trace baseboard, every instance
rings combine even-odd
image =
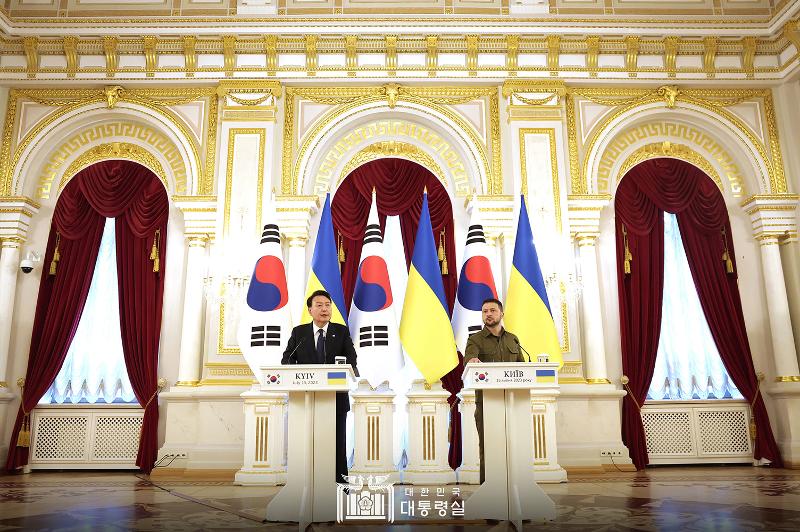
[[[157,468],[152,471],[150,475],[150,479],[205,480],[234,481],[235,475],[238,470],[232,469],[198,469],[176,468]]]
[[[784,460],[784,468],[789,469],[800,469],[800,462],[798,462],[788,461]]]
[[[562,466],[567,472],[569,480],[569,475],[600,475],[606,473],[627,472],[635,472],[637,468],[632,464],[623,464],[612,465],[614,464],[603,464],[596,466]]]
[[[636,467],[631,463],[626,464],[602,464],[602,469],[603,467],[604,472],[636,472]]]
[[[563,469],[568,473],[568,480],[570,475],[578,475],[597,474],[601,474],[605,472],[604,468],[601,465],[597,466],[563,466],[562,464]]]

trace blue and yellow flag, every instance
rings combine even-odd
[[[425,192],[409,273],[400,327],[400,339],[407,353],[425,379],[430,384],[436,382],[458,365],[458,359],[453,331],[451,326],[429,213],[427,194]]]
[[[504,323],[506,329],[518,336],[521,344],[531,355],[534,360],[538,354],[548,354],[550,362],[558,362],[560,367],[563,363],[559,341],[546,291],[524,199],[521,195],[521,205],[510,277],[506,300]]]
[[[331,294],[332,304],[331,322],[347,325],[346,311],[338,259],[338,255],[334,235],[330,204],[330,194],[327,194],[320,220],[305,296],[307,299],[315,290],[324,290]],[[312,321],[304,300],[303,305],[303,311],[300,323],[304,324]]]

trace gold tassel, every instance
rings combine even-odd
[[[726,269],[726,273],[732,273],[734,272],[732,259],[731,259],[727,244],[727,236],[725,227],[722,227],[721,230],[724,249],[722,256],[722,260],[725,264]]]
[[[345,252],[343,246],[343,240],[341,234],[342,233],[337,232],[338,236],[338,259],[339,263],[344,263],[345,261]]]
[[[440,240],[438,250],[438,259],[441,263],[441,271],[442,275],[448,275],[448,267],[446,255],[444,245],[445,232],[443,229],[440,234]]]
[[[153,260],[153,272],[156,273],[160,271],[160,253],[159,249],[160,243],[160,229],[157,229],[155,232],[150,254],[150,260]]]
[[[624,274],[631,274],[631,263],[633,259],[632,253],[630,252],[627,233],[626,227],[623,224],[622,229],[623,234],[625,251],[624,264]]]
[[[61,236],[60,238],[60,233],[57,232],[56,237],[56,243],[54,252],[51,261],[49,271],[49,275],[56,276],[57,264],[60,260],[60,253],[59,248],[60,242]]]
[[[30,427],[30,417],[28,413],[25,413],[23,419],[18,435],[17,442],[17,447],[30,447],[31,436]]]
[[[23,418],[18,435],[16,445],[19,447],[30,447],[31,436],[30,431],[30,417],[29,412],[26,412],[23,406]],[[24,398],[25,379],[20,377],[17,381],[18,386],[21,388],[21,396]]]

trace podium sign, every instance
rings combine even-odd
[[[267,505],[266,517],[267,521],[291,521],[298,522],[302,531],[312,522],[336,521],[337,487],[335,481],[335,456],[336,392],[348,391],[355,378],[351,365],[312,364],[306,365],[261,366],[261,391],[288,392],[288,432],[287,483]]]
[[[505,390],[509,389],[558,388],[558,363],[475,363],[467,365],[463,374],[464,388],[479,390],[500,389]]]
[[[539,523],[556,518],[555,504],[535,482],[531,461],[533,449],[531,405],[531,389],[544,388],[558,388],[557,375],[558,363],[474,363],[466,365],[462,377],[465,389],[483,390],[483,398],[485,481],[465,502],[465,518],[470,519],[493,519],[510,521],[521,531],[523,520],[533,520]]]
[[[267,392],[279,391],[284,392],[301,391],[299,392],[349,391],[351,382],[355,380],[351,365],[311,364],[298,365],[261,366],[261,390]]]

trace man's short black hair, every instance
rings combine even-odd
[[[311,309],[312,303],[314,298],[318,296],[322,296],[326,298],[332,302],[332,297],[327,291],[323,290],[315,290],[307,299],[307,307]]]
[[[500,311],[503,312],[503,305],[498,299],[494,298],[486,298],[482,303],[481,307],[486,304],[489,303],[494,303],[498,306]]]

